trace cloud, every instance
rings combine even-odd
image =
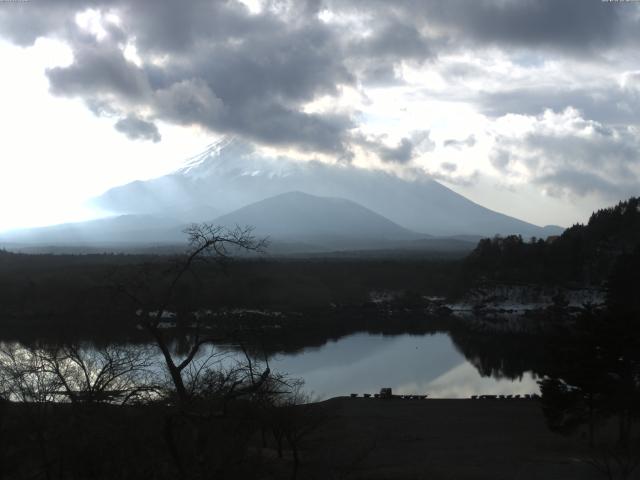
[[[435,147],[435,143],[431,140],[429,131],[415,131],[408,137],[401,138],[395,146],[389,146],[384,140],[384,136],[373,137],[360,135],[356,140],[359,145],[372,152],[383,162],[398,164],[407,164],[422,153],[432,151]]]
[[[453,81],[470,78],[486,76],[486,72],[481,68],[471,63],[456,61],[451,61],[441,65],[441,73],[447,81]]]
[[[153,123],[142,119],[132,114],[131,114],[126,117],[118,120],[114,126],[116,130],[124,134],[129,138],[133,140],[150,140],[154,142],[159,142],[161,139],[157,126]]]
[[[441,164],[441,168],[445,171],[451,173],[455,172],[457,169],[457,165],[453,163],[449,162],[444,162]]]
[[[623,195],[636,195],[640,181],[640,139],[638,128],[629,126],[611,127],[592,120],[585,120],[576,109],[567,109],[562,112],[547,111],[542,115],[530,118],[531,122],[523,131],[498,136],[490,158],[493,167],[503,175],[513,180],[535,184],[546,190],[549,194],[560,197],[573,196],[581,197],[590,194],[597,194],[609,199],[618,199]]]
[[[175,123],[186,125],[196,124],[214,127],[225,114],[225,106],[223,101],[215,95],[209,86],[202,79],[193,79],[189,80],[183,80],[172,84],[166,88],[156,90],[154,94],[156,111],[158,115]]]
[[[619,124],[624,123],[640,123],[640,89],[636,86],[634,76],[629,76],[628,81],[622,87],[618,82],[604,81],[600,85],[578,86],[547,86],[512,88],[491,92],[481,92],[478,96],[476,102],[483,113],[492,117],[498,117],[511,113],[526,115],[538,115],[549,109],[556,111],[562,111],[568,108],[573,108],[582,112],[584,116],[598,122]]]
[[[445,182],[452,185],[456,185],[466,187],[470,187],[478,183],[481,174],[476,170],[473,171],[467,174],[462,174],[458,173],[457,167],[454,163],[444,162],[440,166],[440,168],[434,169],[421,170],[418,174],[418,178],[422,175],[426,174],[430,178],[441,182]]]
[[[416,26],[397,19],[383,21],[375,29],[372,34],[356,42],[353,46],[353,52],[368,58],[373,58],[377,59],[386,58],[398,59],[399,58],[411,58],[422,60],[433,57],[434,53],[429,46],[429,41],[421,34]]]
[[[565,0],[561,1],[551,0],[522,1],[508,0],[482,0],[471,2],[460,0],[453,0],[446,2],[428,2],[424,12],[434,15],[439,23],[453,30],[457,36],[476,42],[537,48],[564,49],[572,51],[583,51],[604,46],[611,46],[616,40],[619,33],[617,26],[621,24],[620,10],[598,0]]]
[[[57,95],[76,96],[87,98],[97,98],[111,95],[126,101],[132,100],[142,101],[144,96],[150,94],[150,87],[144,71],[125,58],[122,51],[110,43],[90,43],[75,46],[73,63],[66,67],[57,67],[47,70],[51,92]]]
[[[361,83],[367,86],[377,87],[381,87],[402,84],[403,80],[392,63],[384,63],[370,62],[372,63],[362,68],[359,76]]]
[[[499,146],[492,151],[489,158],[492,165],[498,171],[503,174],[509,174],[511,170],[510,165],[512,161],[512,158],[507,145],[509,143],[513,144],[513,141],[509,142],[506,138],[502,137],[498,137],[498,142]]]
[[[368,87],[428,88],[436,75],[409,81],[402,76],[412,69],[427,74],[438,72],[444,80],[440,98],[467,102],[495,120],[511,112],[535,117],[550,108],[560,112],[571,106],[605,129],[612,123],[620,136],[621,125],[639,123],[640,100],[637,75],[630,73],[624,86],[612,75],[587,81],[566,72],[567,82],[545,82],[535,64],[549,56],[556,59],[572,58],[586,69],[637,47],[640,11],[637,5],[615,5],[597,0],[447,0],[371,0],[365,3],[353,0],[263,1],[259,12],[252,12],[238,0],[176,2],[172,0],[62,0],[55,2],[30,2],[0,9],[0,35],[23,47],[43,36],[56,37],[72,47],[73,63],[46,71],[53,95],[81,98],[96,115],[119,118],[117,126],[132,138],[159,139],[150,127],[143,134],[142,119],[196,127],[216,133],[234,135],[262,145],[284,147],[350,160],[356,147],[368,149],[386,163],[406,165],[422,153],[436,147],[428,137],[420,139],[409,132],[397,132],[398,143],[390,145],[380,137],[362,138],[367,116],[352,105],[345,107],[338,101],[346,88],[366,96]],[[499,79],[489,77],[486,66],[472,63],[480,53],[500,58]],[[465,149],[475,145],[474,135],[462,140],[453,138],[444,141],[445,148]],[[78,20],[78,14],[91,16],[95,28],[89,28]],[[124,52],[135,46],[137,60]],[[494,161],[498,166],[506,161],[496,153]],[[559,152],[559,144],[543,148]],[[565,138],[567,148],[577,149]]]
[[[73,17],[69,14],[84,8],[89,8],[93,2],[80,2],[72,0],[61,0],[54,2],[17,2],[3,5],[0,9],[0,31],[3,37],[18,45],[25,47],[32,45],[38,37],[64,35],[73,25]]]
[[[47,71],[51,92],[56,95],[82,98],[93,112],[100,115],[124,115],[151,116],[159,120],[182,125],[194,125],[218,133],[231,133],[266,145],[287,146],[348,158],[350,154],[349,138],[355,125],[350,112],[327,109],[320,112],[307,112],[304,106],[322,96],[337,97],[341,85],[354,84],[355,78],[345,64],[340,37],[334,29],[319,20],[311,2],[275,12],[273,7],[254,15],[241,3],[233,0],[222,2],[199,1],[180,3],[167,0],[126,2],[120,0],[64,1],[54,8],[47,2],[31,2],[8,16],[4,8],[0,14],[0,25],[12,25],[2,35],[21,45],[28,45],[41,35],[57,36],[71,46],[75,58],[70,65],[52,68]],[[88,9],[101,34],[82,26],[76,16]],[[135,45],[138,61],[129,60],[124,53],[128,45]]]
[[[437,0],[402,0],[391,2],[380,0],[372,0],[367,2],[369,14],[375,9],[375,17],[401,18],[404,24],[423,26],[439,39],[438,45],[451,48],[476,48],[490,45],[508,49],[517,48],[546,49],[581,55],[587,53],[619,46],[621,41],[637,42],[636,29],[638,25],[637,6],[629,5],[621,7],[597,0],[473,0],[449,0],[445,2]],[[335,0],[327,3],[338,8],[349,8],[352,12],[361,9],[361,2],[354,0]]]
[[[379,156],[383,161],[397,163],[408,163],[413,157],[414,144],[407,138],[402,138],[396,147],[388,147],[384,145],[379,145],[377,148],[377,152]]]
[[[404,61],[410,61],[420,63],[434,58],[436,54],[431,46],[431,40],[423,35],[418,26],[399,18],[387,15],[382,15],[370,25],[371,32],[366,35],[355,36],[354,38],[345,38],[346,42],[345,54],[361,82],[365,85],[378,86],[402,84],[403,80],[397,68]]]
[[[450,147],[451,148],[461,149],[465,147],[469,148],[473,147],[476,143],[476,139],[474,135],[470,135],[470,136],[463,140],[449,139],[444,141],[444,148]]]

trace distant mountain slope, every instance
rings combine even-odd
[[[62,224],[45,227],[15,230],[0,233],[0,246],[8,244],[38,245],[63,246],[81,245],[88,246],[102,246],[116,244],[149,244],[184,243],[186,236],[182,231],[185,225],[200,221],[204,218],[209,219],[215,218],[221,212],[206,205],[194,205],[187,209],[169,208],[155,214],[130,214],[107,217],[88,221]]]
[[[0,234],[0,242],[11,243],[50,245],[104,245],[114,243],[154,243],[172,241],[184,241],[185,235],[179,236],[172,231],[184,223],[174,218],[149,215],[123,215],[121,216],[104,218],[90,221],[64,224],[39,228],[15,230]]]
[[[339,198],[319,197],[300,192],[287,192],[246,206],[214,220],[213,223],[230,227],[237,225],[243,226],[248,225],[255,228],[255,234],[259,236],[268,236],[275,242],[301,243],[317,249],[336,248],[377,248],[404,243],[427,237],[399,226],[382,216],[352,201]]]
[[[540,227],[487,209],[471,201],[429,178],[421,178],[414,181],[406,180],[385,172],[339,164],[331,165],[318,162],[297,162],[289,160],[260,157],[239,141],[226,140],[210,147],[205,153],[195,157],[183,168],[169,175],[143,182],[135,182],[109,190],[95,200],[96,204],[105,209],[120,213],[160,213],[169,208],[186,208],[190,205],[213,204],[222,212],[229,212],[260,200],[291,191],[299,191],[318,196],[344,198],[355,202],[410,230],[441,236],[462,235],[491,236],[495,234],[519,234],[538,237],[561,233],[561,227]]]
[[[298,192],[288,192],[256,202],[214,219],[209,219],[209,223],[233,228],[237,225],[253,227],[255,236],[270,238],[268,253],[272,255],[313,254],[377,251],[386,256],[392,251],[417,252],[469,252],[475,244],[461,240],[437,238],[411,231],[352,201],[338,198],[320,197]],[[161,253],[165,250],[147,250],[151,248],[169,248],[166,252],[182,248],[187,240],[184,230],[187,225],[175,219],[145,215],[124,215],[98,220],[11,232],[0,236],[0,244],[19,251],[48,252],[145,251]]]

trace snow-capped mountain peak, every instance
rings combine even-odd
[[[235,137],[223,137],[207,147],[205,151],[189,159],[182,168],[169,175],[144,182],[136,182],[112,189],[94,200],[104,210],[127,214],[137,213],[160,214],[168,209],[189,209],[203,205],[211,207],[222,213],[227,213],[263,199],[291,191],[298,191],[322,197],[338,197],[353,201],[412,231],[437,235],[474,235],[517,234],[542,237],[562,230],[558,228],[551,231],[487,209],[464,198],[427,176],[410,181],[382,171],[362,168],[352,165],[335,165],[318,162],[299,162],[293,159],[263,155],[249,144]]]
[[[240,143],[233,136],[224,136],[210,144],[201,152],[191,157],[186,160],[184,165],[174,173],[193,178],[198,178],[206,175],[211,171],[211,167],[230,157],[230,155],[234,149],[234,144]]]

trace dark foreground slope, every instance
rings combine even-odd
[[[527,480],[531,479],[562,480],[599,478],[594,469],[580,460],[584,452],[579,442],[553,434],[547,429],[539,404],[533,400],[389,400],[337,398],[324,402],[331,416],[324,426],[314,433],[306,446],[309,476],[324,469],[328,478],[397,479],[512,479]]]
[[[293,451],[287,441],[282,444],[281,458],[269,426],[279,415],[267,417],[240,405],[229,409],[225,416],[193,418],[209,428],[199,444],[187,434],[196,426],[169,406],[52,405],[24,404],[3,405],[0,442],[3,478],[61,479],[191,478],[201,465],[181,464],[175,460],[199,458],[219,478],[274,479],[423,479],[564,480],[600,478],[583,460],[581,442],[554,435],[547,430],[537,402],[528,400],[511,401],[473,400],[387,400],[336,398],[325,402],[297,407],[297,412],[289,411],[280,425],[299,435],[297,442],[300,463],[297,476],[293,476]],[[174,447],[167,443],[167,428],[173,429]],[[264,437],[260,433],[261,426],[268,428]]]

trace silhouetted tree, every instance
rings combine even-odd
[[[550,347],[550,351],[553,356],[553,366],[546,379],[540,382],[542,394],[543,409],[550,426],[557,431],[567,433],[586,423],[589,428],[590,446],[598,446],[602,455],[597,460],[595,455],[590,462],[611,476],[611,461],[615,459],[616,469],[623,479],[628,477],[640,461],[640,445],[633,433],[633,427],[640,414],[640,303],[636,288],[640,283],[640,248],[632,254],[623,254],[616,261],[608,281],[606,310],[600,311],[588,309],[577,319],[575,328],[570,338],[565,338]],[[605,438],[596,441],[596,424],[611,418],[617,419],[618,437],[613,448]]]
[[[548,346],[551,367],[547,377],[539,382],[541,390],[543,410],[551,429],[564,434],[571,433],[583,425],[588,425],[589,445],[594,446],[597,423],[610,415],[610,397],[614,382],[610,375],[612,367],[610,359],[602,347],[602,338],[600,333],[603,327],[603,313],[587,307],[576,320],[576,327],[571,336],[553,339]]]
[[[266,246],[266,239],[256,239],[252,234],[252,227],[230,229],[210,224],[195,224],[184,231],[188,235],[189,249],[185,255],[176,259],[173,268],[163,273],[166,279],[163,290],[155,295],[143,297],[139,291],[139,287],[148,288],[149,282],[131,285],[120,284],[116,288],[135,302],[138,308],[136,320],[150,333],[161,352],[178,400],[182,402],[188,401],[190,396],[183,374],[191,364],[203,345],[213,343],[216,339],[209,336],[201,336],[198,324],[194,325],[193,336],[189,338],[191,344],[187,349],[186,355],[181,359],[176,359],[171,350],[169,341],[162,331],[161,324],[175,303],[176,295],[180,290],[181,282],[189,275],[196,275],[194,267],[197,262],[211,260],[222,262],[227,261],[232,253],[251,252],[262,252]],[[193,311],[198,308],[193,304]]]
[[[598,285],[606,280],[610,274],[617,258],[622,254],[630,254],[640,243],[640,198],[633,197],[614,206],[594,212],[586,225],[577,224],[567,229],[559,236],[544,240],[524,242],[520,236],[495,237],[491,239],[482,239],[464,262],[462,281],[480,283],[488,281],[499,282],[533,282],[557,284],[567,282],[578,282]]]
[[[283,442],[286,441],[291,451],[293,463],[292,480],[297,478],[301,460],[300,455],[301,445],[307,436],[316,430],[325,420],[323,413],[319,410],[308,405],[310,401],[309,396],[302,391],[303,381],[294,381],[287,384],[288,391],[271,398],[271,405],[268,411],[269,424],[275,439],[279,458],[283,457]]]

